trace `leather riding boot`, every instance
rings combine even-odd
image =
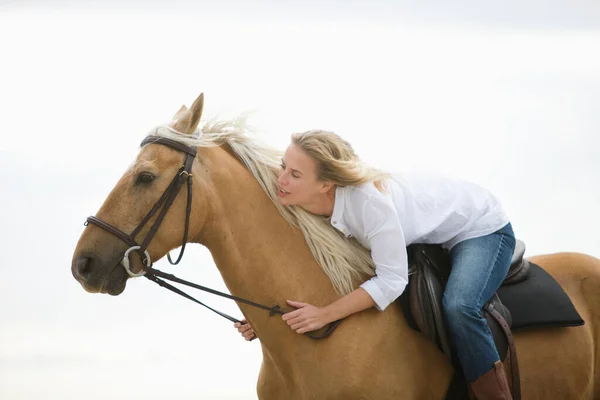
[[[507,380],[503,365],[501,361],[497,361],[494,365],[493,368],[471,383],[471,388],[477,400],[512,400],[512,395]]]

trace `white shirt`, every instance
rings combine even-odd
[[[388,180],[387,193],[382,193],[370,182],[359,186],[337,187],[331,224],[348,237],[353,236],[365,247],[370,250],[375,266],[375,276],[361,285],[374,300],[378,309],[383,310],[401,295],[408,282],[407,246],[414,243],[441,244],[449,250],[456,244],[467,239],[484,236],[494,232],[506,225],[510,221],[496,198],[489,192],[476,184],[451,178],[426,174],[401,173]]]

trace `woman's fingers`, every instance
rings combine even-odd
[[[298,310],[291,311],[282,315],[282,319],[285,321],[296,318],[302,314],[304,310],[300,309],[296,309]]]
[[[309,306],[309,304],[301,302],[289,300],[287,300],[287,303],[292,306],[296,308],[300,308],[304,307]]]
[[[238,328],[238,331],[243,334],[244,333],[248,331],[248,330],[252,330],[252,329],[249,324],[245,324],[247,325],[242,325],[242,326]]]
[[[303,324],[307,322],[307,318],[301,315],[301,316],[287,320],[286,322],[288,326],[293,327],[298,325]]]
[[[248,328],[241,332],[243,337],[248,341],[254,337],[255,335],[255,333],[248,323],[247,325],[242,326]]]
[[[234,323],[234,327],[237,328],[238,328],[243,325],[247,324],[247,320],[243,319],[241,321]]]
[[[248,341],[252,339],[256,336],[255,333],[250,325],[250,323],[249,325],[245,319],[238,322],[234,323],[234,326],[238,331],[244,338],[244,339]]]

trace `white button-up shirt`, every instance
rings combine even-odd
[[[414,243],[426,243],[441,244],[449,250],[456,244],[467,239],[483,236],[494,232],[506,225],[510,220],[496,198],[489,192],[476,184],[451,178],[427,174],[404,173],[393,176],[388,182],[387,193],[382,193],[371,182],[359,186],[337,187],[331,224],[347,237],[353,236],[365,247],[370,250],[375,266],[375,276],[361,285],[374,300],[378,309],[383,310],[401,295],[408,282],[407,246]]]

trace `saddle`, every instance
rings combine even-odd
[[[455,371],[461,371],[460,365],[447,330],[442,309],[442,296],[450,273],[451,265],[450,254],[439,245],[423,244],[412,244],[407,249],[410,269],[415,271],[412,275],[409,283],[410,311],[415,322],[421,332],[444,352],[454,367]],[[489,302],[484,305],[482,312],[492,332],[500,357],[504,361],[510,349],[510,358],[513,398],[516,400],[520,399],[520,382],[516,352],[511,331],[512,319],[509,309],[504,306],[496,292]],[[526,280],[529,274],[530,266],[529,261],[523,258],[526,247],[522,241],[517,240],[509,271],[502,285],[510,285]]]

